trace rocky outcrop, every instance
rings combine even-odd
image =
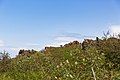
[[[69,46],[74,47],[80,47],[81,45],[82,44],[77,41],[72,41],[74,42],[71,42],[67,44],[64,45],[64,47],[71,47]]]

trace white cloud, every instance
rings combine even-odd
[[[120,25],[113,25],[110,27],[110,31],[115,34],[119,34],[120,32]]]
[[[49,45],[45,45],[45,47],[59,47],[59,45],[57,44],[47,44]]]
[[[82,40],[83,42],[83,38],[80,38],[82,37],[78,34],[74,33],[68,33],[64,34],[60,36],[55,37],[54,39],[54,43],[48,45],[44,45],[46,46],[50,47],[49,46],[55,47],[59,47],[60,45],[64,45],[70,42],[75,41],[76,41],[76,40],[81,42]]]
[[[9,49],[17,52],[18,52],[18,51],[23,49],[26,50],[31,49],[38,50],[38,51],[42,49],[40,48],[35,48],[23,47],[24,48],[20,47],[22,48],[18,47],[20,48],[11,48]]]
[[[58,36],[60,37],[56,37],[55,40],[60,41],[68,42],[78,40],[79,42],[80,39],[75,37],[65,36]]]
[[[13,47],[15,48],[8,48],[11,50],[17,52],[21,49],[27,49],[25,48],[19,48]]]
[[[29,50],[33,49],[39,51],[43,48],[35,48],[23,47],[1,47],[0,50],[0,52],[3,52],[4,50],[8,52],[9,53],[11,58],[17,57],[15,56],[18,55],[19,51],[19,50],[23,49],[26,50],[31,49]]]
[[[57,44],[60,45],[64,45],[70,42],[61,42]]]
[[[81,42],[85,39],[95,39],[95,36],[82,36],[81,34],[75,33],[65,33],[63,34],[59,35],[61,36],[57,36],[53,39],[55,40],[53,44],[47,45],[45,46],[50,46],[57,47],[61,45],[64,45],[68,43],[73,41],[77,41]]]
[[[4,41],[0,40],[0,47],[3,47],[4,45]]]
[[[55,40],[61,42],[67,42],[76,41],[76,40],[81,42],[85,39],[95,39],[96,36],[88,36],[82,35],[78,33],[65,33],[60,36],[55,37]]]
[[[55,43],[54,43],[46,45],[44,46],[48,47],[52,46],[53,47],[60,47],[60,45],[64,45],[70,42],[57,42]]]

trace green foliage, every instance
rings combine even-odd
[[[84,49],[84,50],[79,47],[80,46],[61,47],[52,48],[48,53],[43,53],[32,50],[26,50],[22,51],[21,49],[20,53],[24,53],[26,55],[19,55],[15,58],[10,59],[8,58],[4,60],[0,61],[0,80],[94,80],[93,72],[91,68],[93,68],[95,73],[95,76],[97,80],[120,80],[120,69],[119,71],[120,65],[120,40],[116,38],[107,38],[109,39],[104,39],[102,40],[98,39],[97,42],[98,40],[97,46],[89,46]],[[27,56],[29,55],[26,53],[31,53],[32,55]]]
[[[108,38],[108,39],[101,41],[99,47],[98,48],[104,55],[105,53],[106,61],[106,66],[108,66],[107,70],[108,69],[114,69],[119,70],[120,68],[120,39],[114,38]]]

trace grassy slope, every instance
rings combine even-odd
[[[8,65],[7,63],[7,67],[8,68],[2,67],[5,68],[5,71],[0,73],[0,80],[94,80],[93,74],[91,68],[93,67],[94,70],[96,75],[97,80],[119,80],[120,78],[120,71],[110,70],[109,71],[105,65],[106,64],[105,61],[106,58],[105,58],[104,54],[100,53],[95,47],[89,47],[85,50],[82,50],[78,47],[64,47],[62,48],[57,48],[53,49],[50,53],[46,55],[42,53],[36,53],[31,56],[19,56],[13,59],[10,59],[11,62]]]

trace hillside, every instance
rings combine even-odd
[[[45,49],[44,50],[40,52],[33,50],[21,50],[15,58],[10,58],[7,56],[2,56],[1,60],[0,61],[0,80],[95,80],[96,77],[96,80],[120,80],[120,39],[115,37],[109,37],[111,38],[106,38],[102,39],[96,38],[96,40],[85,39],[82,43],[78,42],[79,41],[74,41],[59,47],[45,47]],[[7,55],[5,52],[4,55]]]

